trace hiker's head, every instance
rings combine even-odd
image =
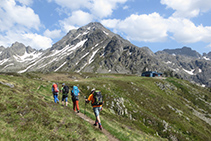
[[[94,93],[95,92],[95,88],[94,87],[91,91],[91,93]]]
[[[62,86],[65,86],[65,83],[63,83]]]

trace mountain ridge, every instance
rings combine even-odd
[[[94,22],[75,30],[71,30],[59,41],[50,48],[45,50],[35,50],[30,47],[26,47],[22,44],[17,42],[9,48],[2,48],[0,56],[0,70],[3,72],[14,72],[23,73],[28,71],[49,72],[63,71],[106,73],[113,73],[132,74],[141,75],[142,72],[147,71],[156,71],[163,72],[167,76],[174,76],[191,81],[200,85],[211,87],[211,83],[209,80],[211,77],[210,71],[211,65],[209,53],[201,55],[197,52],[188,47],[184,47],[180,49],[174,49],[172,50],[168,49],[154,53],[147,47],[138,47],[132,44],[118,35],[105,28],[101,23]],[[17,50],[20,52],[15,52],[12,50]]]

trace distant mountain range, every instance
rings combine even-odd
[[[16,42],[12,46],[7,48],[0,46],[0,72],[15,72],[22,73],[30,71],[47,72],[65,71],[86,72],[109,73],[135,74],[140,75],[145,71],[156,71],[161,72],[168,76],[174,76],[199,84],[199,85],[211,87],[210,78],[211,80],[211,52],[207,54],[205,53],[202,55],[188,47],[184,47],[179,49],[167,49],[154,53],[147,47],[138,47],[132,44],[118,35],[112,32],[99,23],[95,22],[96,23],[91,23],[76,30],[71,30],[59,41],[50,48],[46,50],[36,50],[30,47],[27,47],[21,43]]]

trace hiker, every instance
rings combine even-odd
[[[59,100],[58,97],[59,91],[58,84],[54,83],[53,82],[52,89],[53,96],[54,98],[54,102],[57,103],[58,102],[59,104]]]
[[[91,100],[92,107],[93,105],[93,109],[96,119],[94,125],[95,126],[97,126],[99,123],[99,129],[102,130],[101,120],[100,119],[100,114],[99,116],[101,109],[102,111],[102,106],[104,102],[103,103],[102,95],[100,91],[101,90],[97,90],[93,89],[92,90],[88,98],[89,99],[85,99],[86,103],[89,103]]]
[[[75,112],[77,107],[77,113],[79,113],[79,94],[80,96],[79,90],[77,86],[72,86],[71,94],[72,98],[73,105],[73,109]]]
[[[64,106],[64,100],[65,102],[66,108],[68,105],[68,98],[69,88],[66,84],[65,86],[65,82],[64,84],[63,82],[61,90],[62,94],[62,106]]]

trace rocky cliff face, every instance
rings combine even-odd
[[[192,48],[186,47],[182,47],[184,48],[172,49],[166,49],[162,51],[166,52],[170,54],[181,55],[183,55],[189,57],[199,58],[203,57],[196,51],[191,49]]]
[[[50,48],[43,51],[39,51],[35,50],[30,47],[26,47],[22,44],[17,42],[8,48],[0,47],[0,72],[16,72],[21,73],[29,71],[53,72],[60,71],[91,72],[102,73],[113,73],[134,74],[141,75],[142,72],[147,71],[172,72],[172,74],[184,79],[195,82],[201,85],[211,86],[209,81],[210,77],[210,68],[211,64],[209,58],[209,54],[204,54],[203,56],[187,47],[183,47],[182,49],[160,51],[154,54],[148,47],[138,47],[132,44],[118,35],[112,32],[99,23],[91,23],[78,29],[69,31],[64,37]]]
[[[173,50],[166,50],[155,53],[157,58],[165,62],[168,67],[175,72],[178,77],[179,75],[179,77],[196,83],[199,84],[205,85],[210,87],[211,85],[210,80],[211,76],[210,72],[211,68],[211,62],[208,56],[205,55],[205,54],[202,56],[198,53],[197,52],[190,49],[191,48],[184,47],[184,48]],[[189,51],[189,55],[188,53]]]

